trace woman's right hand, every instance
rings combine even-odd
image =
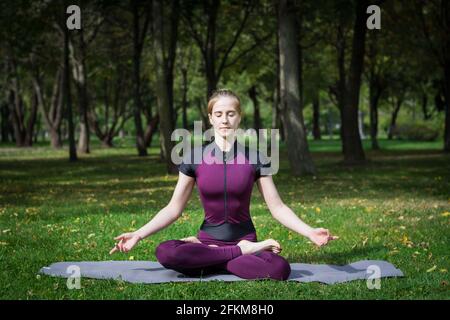
[[[125,233],[118,236],[113,239],[118,240],[120,240],[119,241],[109,253],[109,254],[113,254],[117,251],[123,252],[127,252],[131,250],[142,238],[140,236],[133,232],[129,233]]]

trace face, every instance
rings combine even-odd
[[[220,135],[221,137],[226,138],[232,136],[239,126],[241,118],[236,108],[237,102],[235,98],[229,97],[221,97],[214,105],[212,112],[209,116],[210,122],[214,129],[215,133]]]

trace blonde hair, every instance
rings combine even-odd
[[[233,92],[231,90],[227,89],[218,89],[213,92],[208,101],[208,107],[207,105],[208,114],[212,114],[212,111],[215,103],[222,97],[229,97],[233,98],[237,101],[237,105],[235,107],[239,115],[241,115],[241,105],[239,97]]]

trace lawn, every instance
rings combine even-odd
[[[9,145],[0,145],[0,299],[449,299],[450,235],[450,156],[440,152],[442,142],[380,141],[382,151],[370,151],[368,141],[364,142],[368,160],[365,165],[350,167],[342,165],[339,141],[326,140],[310,144],[318,171],[317,177],[296,178],[289,174],[286,152],[282,147],[280,172],[273,178],[284,201],[309,225],[327,227],[341,238],[322,248],[316,248],[304,238],[291,232],[272,218],[256,187],[253,194],[251,209],[259,239],[274,238],[282,244],[284,256],[291,262],[345,264],[364,259],[381,259],[389,261],[404,272],[405,278],[381,279],[381,289],[369,290],[364,280],[334,285],[315,283],[281,282],[268,280],[237,282],[202,282],[141,285],[109,280],[81,279],[81,290],[68,290],[65,279],[38,275],[37,270],[56,261],[107,260],[156,260],[154,251],[159,242],[195,234],[204,216],[196,190],[182,217],[172,225],[142,242],[131,253],[108,256],[114,243],[113,237],[125,231],[131,231],[143,225],[168,203],[178,176],[164,174],[165,165],[159,161],[159,150],[153,147],[147,158],[137,157],[132,141],[123,141],[114,149],[103,149],[94,144],[90,155],[82,156],[78,163],[67,162],[67,150],[55,151],[43,144],[27,149],[19,149]]]

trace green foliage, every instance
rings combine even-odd
[[[427,125],[423,123],[411,123],[409,124],[403,124],[397,125],[393,132],[394,137],[404,140],[423,141],[432,141],[436,140],[439,136],[440,132],[439,128],[434,128]]]

